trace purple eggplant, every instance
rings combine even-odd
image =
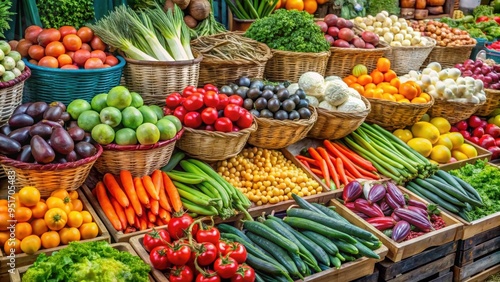
[[[363,213],[357,211],[353,211],[355,214],[364,219],[369,219],[369,217]]]
[[[398,203],[400,202],[396,201],[392,195],[393,194],[386,193],[385,200],[387,204],[388,204],[391,209],[401,208],[402,206]]]
[[[395,212],[392,212],[392,214],[390,216],[393,220],[397,222],[401,221],[401,218],[396,215]]]
[[[353,211],[356,211],[355,204],[354,206],[354,202],[347,202],[349,203],[345,203],[345,206],[349,209]]]
[[[361,198],[357,198],[354,203],[356,210],[363,213],[369,217],[383,217],[384,215],[382,211],[379,207],[374,207],[373,205],[369,204],[367,200]]]
[[[380,203],[380,207],[382,210],[384,214],[384,215],[388,216],[392,213],[392,209],[391,208],[384,199]]]
[[[429,219],[421,215],[421,214],[411,210],[403,208],[398,208],[394,211],[397,216],[413,225],[420,230],[424,232],[429,232],[434,230],[431,223]]]
[[[370,190],[367,197],[367,200],[370,204],[375,203],[381,200],[385,197],[386,193],[386,188],[381,184],[375,184]]]
[[[398,222],[397,222],[392,231],[392,239],[397,242],[400,242],[407,238],[411,230],[411,224],[406,221],[402,220]]]
[[[398,206],[404,207],[406,204],[406,202],[403,194],[399,188],[393,183],[391,182],[387,182],[386,184],[387,190],[387,194],[391,195],[394,200],[400,205]]]
[[[408,209],[412,211],[416,212],[422,215],[422,216],[427,218],[428,216],[428,214],[426,210],[422,209],[419,207],[411,206],[407,206],[407,210]]]
[[[379,230],[383,231],[384,230],[392,228],[396,223],[391,217],[372,217],[374,218],[369,218],[365,220]]]
[[[376,203],[372,203],[371,206],[374,207],[372,208],[376,210],[378,214],[382,215],[384,214],[382,209],[381,209],[380,205]]]
[[[408,206],[412,206],[421,208],[422,209],[427,210],[427,205],[419,201],[413,199],[409,199],[408,204],[407,202]]]
[[[354,201],[360,197],[362,193],[362,188],[361,184],[357,181],[351,181],[344,187],[343,194],[342,196],[345,203]]]

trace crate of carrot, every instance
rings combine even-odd
[[[82,189],[109,231],[111,236],[115,242],[128,242],[129,238],[146,232],[153,227],[160,226],[166,226],[174,213],[178,213],[183,211],[183,206],[177,189],[168,175],[164,172],[160,170],[155,170],[152,174],[141,177],[133,177],[130,171],[126,170],[122,170],[119,175],[115,175],[107,173],[103,176],[102,181],[99,181],[92,190],[88,186],[84,185]]]
[[[371,162],[361,157],[339,141],[310,139],[306,138],[294,144],[290,145],[287,149],[291,154],[309,170],[323,181],[326,186],[332,189],[339,189],[354,179],[360,179],[377,180],[381,178],[376,169]]]

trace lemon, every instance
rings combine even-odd
[[[437,145],[432,148],[432,150],[430,156],[431,159],[441,164],[444,164],[449,162],[452,156],[451,155],[451,151],[446,146],[442,145]]]
[[[416,123],[411,127],[411,131],[414,137],[419,137],[427,139],[433,144],[434,144],[438,141],[440,134],[440,133],[437,127],[432,124],[428,122],[422,121]]]
[[[441,135],[438,140],[434,145],[443,145],[447,147],[448,149],[452,150],[453,146],[453,144],[451,140],[448,136],[449,135]]]
[[[439,117],[435,117],[430,120],[430,123],[437,127],[441,135],[449,132],[451,128],[451,124],[445,118]]]
[[[457,132],[451,132],[446,135],[450,138],[450,139],[453,145],[453,149],[459,149],[462,144],[464,144],[464,138],[461,133]]]
[[[432,143],[428,140],[424,138],[413,138],[407,142],[408,146],[415,150],[416,151],[420,154],[425,157],[428,157],[431,153],[432,149]]]
[[[477,151],[475,147],[469,144],[464,143],[457,149],[469,158],[477,157]]]
[[[439,165],[439,163],[431,159],[429,159],[429,161],[430,163],[435,165]]]
[[[413,136],[410,130],[406,129],[398,129],[394,131],[393,134],[394,135],[400,139],[404,142],[407,143],[411,138],[412,140]]]
[[[452,150],[451,153],[452,153],[452,157],[453,157],[458,161],[466,160],[470,158],[465,154],[458,150]]]

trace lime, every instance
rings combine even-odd
[[[91,136],[96,142],[102,145],[106,145],[112,143],[115,137],[115,132],[112,127],[106,124],[98,124],[92,129]]]
[[[176,137],[175,136],[177,132],[176,127],[174,123],[167,119],[160,119],[156,124],[160,132],[160,140],[165,141],[163,140],[168,140],[174,137]]]
[[[115,143],[119,145],[133,145],[137,144],[137,140],[136,133],[133,129],[127,128],[123,128],[117,131],[116,130],[115,139]]]
[[[87,110],[91,110],[92,108],[90,104],[86,100],[80,99],[75,99],[77,100],[73,100],[69,105],[68,104],[67,111],[71,116],[74,120],[77,120],[80,114],[85,111]]]
[[[154,111],[156,115],[158,120],[164,117],[164,113],[161,107],[157,105],[152,105],[148,106],[153,110],[153,113]]]
[[[122,123],[125,127],[133,129],[135,129],[140,126],[143,122],[143,116],[140,111],[136,108],[132,107],[126,107],[122,112]]]
[[[80,128],[87,132],[91,132],[93,128],[97,125],[101,123],[100,116],[96,111],[90,110],[86,110],[80,114],[77,120],[77,123]]]
[[[175,125],[177,132],[181,130],[182,128],[182,124],[180,120],[175,116],[171,115],[167,115],[162,118],[162,119],[166,119],[170,121]]]
[[[119,108],[117,109],[122,110],[131,105],[132,101],[132,96],[127,88],[123,86],[116,86],[111,89],[108,93],[107,100],[107,105],[109,106]]]
[[[107,124],[111,126],[111,127],[115,127],[119,125],[121,122],[122,118],[121,111],[114,107],[107,107],[103,109],[102,109],[100,113],[100,117],[101,123]]]
[[[143,99],[141,95],[136,92],[130,92],[130,93],[132,96],[132,101],[131,106],[137,108],[138,108],[144,105]]]
[[[141,106],[139,109],[143,117],[143,122],[146,123],[151,123],[156,124],[157,120],[158,120],[157,116],[153,110],[150,107],[146,106]]]
[[[104,108],[108,106],[107,103],[107,98],[108,94],[106,93],[100,93],[102,94],[98,94],[92,98],[91,103],[91,105],[92,109],[98,112],[99,112]]]
[[[160,132],[157,126],[151,123],[144,123],[137,128],[136,133],[137,138],[140,144],[145,145],[149,145],[154,144],[158,142],[160,138]]]

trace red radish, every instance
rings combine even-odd
[[[341,28],[338,34],[339,39],[342,39],[348,42],[350,42],[355,36],[354,31],[348,28]]]
[[[469,141],[475,144],[479,144],[479,137],[477,137],[473,136],[469,138]]]
[[[467,131],[460,131],[460,132],[465,139],[470,138],[471,136],[471,134]]]
[[[481,127],[485,129],[487,125],[488,124],[486,120],[482,120],[480,126]]]
[[[339,32],[339,28],[337,27],[331,26],[333,27],[329,27],[327,31],[328,34],[335,38],[336,37],[337,37]]]
[[[315,23],[320,27],[320,28],[323,33],[326,33],[328,29],[328,25],[323,21],[319,21]]]
[[[494,138],[500,137],[500,127],[494,124],[487,124],[485,128],[485,133],[486,133],[490,135]]]
[[[479,138],[479,140],[478,145],[484,148],[489,148],[497,145],[494,138],[489,135],[484,135]]]
[[[329,27],[338,25],[337,24],[338,18],[338,16],[334,14],[329,14],[324,17],[324,21]]]

